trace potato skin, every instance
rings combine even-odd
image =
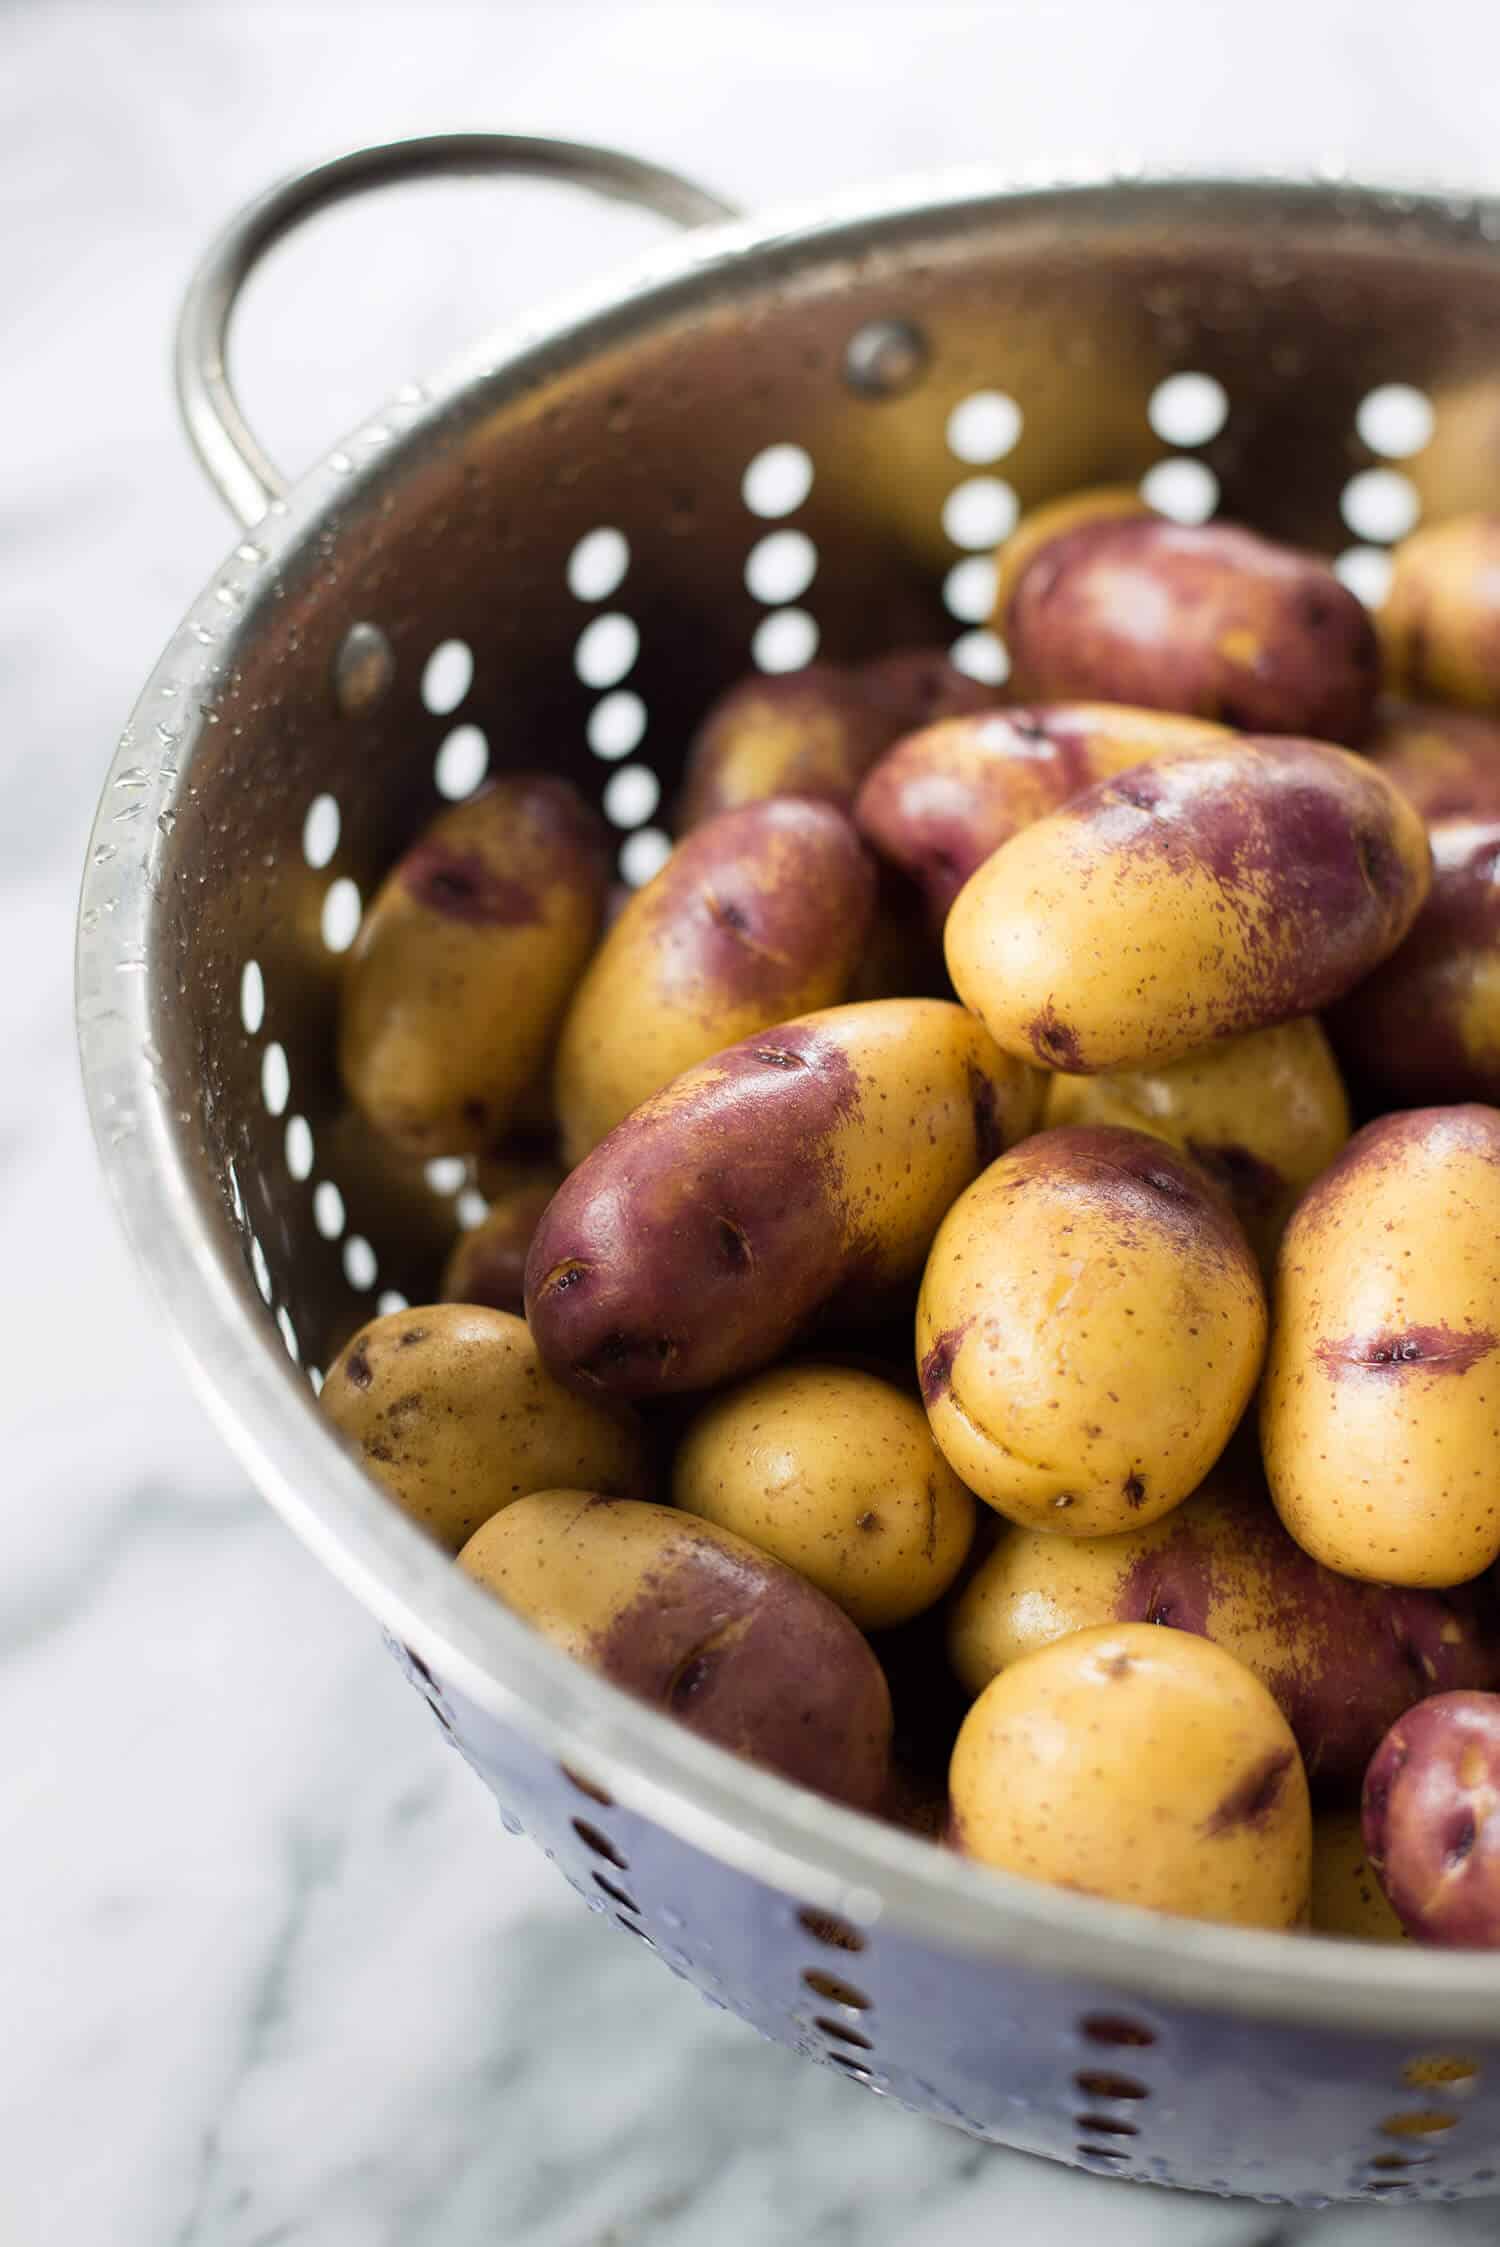
[[[482,1305],[514,1314],[522,1313],[525,1262],[538,1222],[565,1175],[562,1165],[547,1160],[513,1161],[505,1166],[493,1157],[485,1167],[491,1186],[489,1211],[479,1225],[461,1233],[445,1265],[441,1292],[444,1301]]]
[[[858,674],[865,696],[887,717],[889,741],[915,729],[949,718],[991,710],[1005,700],[1001,690],[958,669],[943,646],[900,649],[859,665]]]
[[[1475,822],[1454,818],[1438,822],[1429,830],[1434,872],[1431,893],[1410,932],[1395,952],[1331,1011],[1328,1028],[1351,1073],[1386,1105],[1500,1102],[1500,817]]]
[[[1385,698],[1378,708],[1374,729],[1364,753],[1410,800],[1430,824],[1451,819],[1500,819],[1500,721],[1470,712]]]
[[[1188,1917],[1276,1929],[1295,1926],[1306,1912],[1312,1826],[1306,1781],[1293,1736],[1265,1688],[1225,1651],[1189,1634],[1127,1623],[1080,1632],[1027,1655],[993,1680],[965,1718],[950,1767],[951,1836],[964,1853],[1013,1873],[1119,1901]]]
[[[479,1529],[459,1556],[460,1566],[550,1639],[627,1691],[657,1706],[702,1736],[856,1808],[873,1808],[887,1785],[892,1722],[886,1679],[865,1640],[835,1604],[781,1563],[739,1538],[666,1507],[573,1490],[552,1490],[523,1498]]]
[[[1338,1154],[1350,1135],[1349,1103],[1328,1039],[1315,1018],[1304,1018],[1218,1042],[1165,1067],[1081,1077],[1055,1074],[1045,1080],[1042,1128],[1068,1124],[1113,1124],[1146,1131],[1194,1157],[1225,1191],[1268,1277],[1282,1232],[1301,1194]]]
[[[1020,700],[1096,700],[1154,707],[1223,722],[1253,733],[1285,734],[1356,745],[1369,726],[1380,677],[1376,632],[1361,603],[1319,558],[1268,541],[1245,529],[1221,523],[1186,528],[1154,516],[1123,514],[1079,519],[1038,542],[1002,586],[995,621],[1011,652],[1011,692]]]
[[[338,1060],[349,1095],[373,1125],[408,1153],[424,1157],[485,1151],[501,1137],[547,1056],[563,1010],[598,933],[608,877],[607,844],[602,824],[569,784],[543,775],[505,776],[477,796],[439,815],[387,876],[367,914],[349,958],[342,999]]]
[[[1421,1702],[1398,1719],[1370,1763],[1363,1794],[1363,1834],[1371,1864],[1401,1925],[1417,1941],[1451,1947],[1500,1948],[1500,1694],[1456,1691]]]
[[[412,1518],[453,1552],[480,1526],[525,1493],[570,1479],[622,1497],[644,1497],[651,1484],[644,1440],[632,1413],[573,1397],[550,1378],[522,1319],[488,1308],[442,1303],[388,1314],[371,1321],[353,1337],[328,1372],[320,1402],[334,1424],[358,1445],[365,1468]]]
[[[1500,1686],[1500,1639],[1494,1593],[1487,1584],[1446,1594],[1360,1583],[1319,1566],[1281,1528],[1256,1464],[1236,1447],[1185,1503],[1154,1525],[1081,1541],[1034,1530],[1010,1530],[969,1577],[949,1616],[949,1659],[962,1682],[975,1694],[1008,1664],[1069,1632],[1115,1622],[1148,1623],[1196,1633],[1223,1647],[1264,1684],[1291,1725],[1315,1796],[1357,1797],[1366,1765],[1389,1725],[1416,1700],[1430,1692]]]
[[[574,1166],[641,1102],[690,1067],[747,1035],[843,999],[864,954],[874,903],[875,871],[848,818],[831,804],[785,797],[752,804],[695,826],[654,880],[628,902],[587,969],[569,1005],[557,1051],[554,1095],[566,1164]]]
[[[1359,1808],[1325,1810],[1314,1817],[1309,1924],[1312,1933],[1378,1942],[1404,1942],[1407,1936],[1376,1877],[1365,1846]]]
[[[941,1217],[969,1180],[1029,1123],[1035,1101],[1031,1073],[1000,1055],[970,1015],[943,1001],[889,1000],[820,1011],[745,1040],[681,1076],[635,1111],[571,1174],[542,1219],[528,1260],[526,1298],[530,1323],[554,1376],[584,1393],[644,1396],[698,1389],[759,1369],[824,1314],[880,1317],[893,1290],[915,1279]]]
[[[1266,1298],[1253,1254],[1227,1204],[1199,1167],[1144,1133],[1105,1127],[1076,1127],[1039,1133],[993,1164],[953,1205],[936,1236],[924,1275],[917,1312],[917,1353],[923,1397],[938,1445],[967,1487],[1011,1521],[1071,1537],[1103,1536],[1155,1521],[1189,1497],[1223,1450],[1252,1393],[1266,1341]]]
[[[1500,714],[1500,515],[1470,512],[1417,531],[1395,548],[1390,584],[1378,618],[1387,682],[1392,693]]]
[[[1029,706],[945,719],[900,739],[863,780],[853,812],[861,833],[883,858],[918,883],[938,929],[967,877],[1009,837],[1101,779],[1185,744],[1225,737],[1224,729],[1173,714],[1092,703]]]
[[[908,1621],[928,1608],[949,1588],[968,1551],[975,1528],[975,1502],[938,1452],[920,1404],[886,1381],[847,1366],[802,1363],[772,1369],[712,1400],[689,1426],[676,1455],[671,1492],[676,1505],[772,1553],[833,1599],[864,1630],[880,1630]]]
[[[1261,1401],[1261,1443],[1272,1496],[1289,1533],[1315,1558],[1346,1575],[1399,1585],[1450,1587],[1473,1579],[1500,1553],[1500,1110],[1473,1104],[1393,1113],[1365,1127],[1301,1202],[1282,1241],[1276,1279],[1271,1340]]]
[[[1406,934],[1427,894],[1431,874],[1426,828],[1400,793],[1363,760],[1317,742],[1247,738],[1178,752],[1099,783],[1002,845],[965,884],[948,918],[944,948],[953,985],[1003,1049],[1057,1070],[1086,1074],[1169,1062],[1220,1039],[1318,1011],[1371,970]]]

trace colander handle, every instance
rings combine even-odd
[[[289,486],[264,453],[241,413],[226,371],[228,334],[237,301],[251,273],[275,243],[312,215],[334,204],[384,185],[442,176],[502,173],[561,181],[647,209],[687,227],[736,217],[735,207],[676,173],[608,148],[553,139],[496,134],[453,134],[400,141],[357,150],[286,179],[243,208],[211,246],[189,284],[178,320],[175,359],[178,399],[189,436],[211,480],[243,526],[252,527]]]

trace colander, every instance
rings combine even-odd
[[[84,873],[77,1006],[92,1121],[122,1216],[215,1417],[267,1496],[371,1611],[452,1741],[579,1892],[716,2003],[869,2089],[985,2138],[1117,2176],[1279,2200],[1460,2198],[1500,2183],[1500,1960],[1181,1923],[999,1876],[736,1761],[572,1663],[478,1590],[374,1488],[318,1415],[318,1371],[371,1310],[429,1296],[444,1243],[476,1213],[459,1165],[393,1166],[344,1114],[330,1056],[340,962],[370,888],[420,823],[487,768],[550,765],[603,804],[628,881],[647,879],[669,847],[658,818],[696,714],[736,675],[947,638],[976,671],[1002,677],[1005,651],[984,629],[991,555],[1020,508],[1086,482],[1138,480],[1182,516],[1224,512],[1328,552],[1363,590],[1379,584],[1384,544],[1419,516],[1500,502],[1500,204],[1322,182],[1115,179],[1022,187],[966,176],[744,223],[704,190],[622,155],[549,141],[476,136],[362,151],[281,186],[234,222],[192,283],[180,331],[179,382],[192,439],[244,528],[147,683],[108,775]],[[248,433],[222,357],[234,296],[256,258],[304,214],[397,177],[484,169],[542,175],[636,201],[696,231],[424,385],[403,389],[289,490]]]

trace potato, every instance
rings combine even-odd
[[[1500,514],[1469,513],[1453,517],[1413,533],[1395,549],[1390,583],[1378,619],[1387,683],[1394,694],[1456,704],[1468,709],[1500,713]]]
[[[1405,1713],[1391,1729],[1370,1764],[1363,1793],[1363,1834],[1371,1865],[1402,1927],[1419,1942],[1454,1947],[1500,1949],[1500,1694],[1455,1691],[1423,1701]]]
[[[1444,819],[1429,829],[1434,872],[1431,893],[1408,936],[1395,952],[1331,1011],[1328,1028],[1351,1073],[1387,1105],[1500,1100],[1500,817],[1479,821]]]
[[[1186,744],[1227,737],[1225,729],[1166,713],[1080,703],[1012,709],[945,719],[904,737],[882,757],[863,782],[855,802],[854,819],[864,837],[887,861],[918,883],[938,929],[967,877],[1010,836],[1104,777]]]
[[[1227,1443],[1255,1385],[1265,1341],[1266,1299],[1252,1253],[1226,1202],[1198,1166],[1145,1134],[1123,1129],[1081,1127],[1042,1132],[993,1164],[955,1203],[937,1233],[923,1278],[917,1316],[917,1351],[923,1397],[938,1445],[965,1485],[1011,1521],[1077,1537],[1103,1536],[1159,1519],[1194,1491]]]
[[[524,1321],[500,1311],[464,1305],[435,1305],[392,1313],[372,1320],[355,1335],[329,1370],[321,1396],[322,1409],[357,1447],[367,1470],[412,1518],[453,1551],[500,1510],[530,1491],[569,1482],[619,1496],[643,1497],[651,1485],[647,1456],[639,1427],[630,1411],[577,1398],[550,1379]]]
[[[459,1565],[548,1638],[624,1689],[653,1704],[709,1740],[854,1807],[873,1808],[886,1788],[892,1725],[889,1694],[881,1668],[858,1630],[830,1600],[784,1565],[735,1536],[663,1506],[556,1488],[521,1499],[485,1524],[462,1550]]]
[[[479,1224],[460,1235],[444,1268],[442,1291],[444,1301],[481,1305],[516,1314],[523,1309],[525,1260],[538,1222],[565,1174],[562,1165],[545,1160],[501,1162],[492,1157],[485,1168],[491,1187],[489,1211]]]
[[[1377,708],[1376,725],[1364,752],[1431,823],[1454,818],[1500,819],[1500,721],[1468,712],[1386,698]]]
[[[1431,881],[1427,836],[1419,816],[1394,787],[1362,760],[1316,742],[1247,739],[1178,752],[1100,783],[1004,843],[965,884],[949,915],[944,946],[954,987],[1004,1050],[1057,1070],[1088,1074],[1174,1060],[1222,1038],[1315,1012],[1342,994],[1397,946],[1416,916]]]
[[[342,997],[338,1061],[351,1098],[374,1126],[407,1152],[422,1156],[483,1152],[498,1141],[536,1076],[597,935],[609,873],[604,827],[568,783],[541,775],[508,776],[436,818],[381,885],[351,952]]]
[[[1358,1808],[1322,1811],[1313,1821],[1309,1925],[1313,1933],[1381,1942],[1402,1942],[1407,1936],[1370,1866]]]
[[[1500,1557],[1500,1110],[1476,1104],[1393,1113],[1363,1128],[1300,1204],[1283,1239],[1276,1277],[1272,1333],[1261,1403],[1262,1446],[1272,1495],[1289,1533],[1315,1558],[1346,1575],[1400,1585],[1446,1587],[1467,1582]]]
[[[1084,1077],[1056,1074],[1046,1078],[1042,1125],[1109,1124],[1143,1130],[1180,1148],[1207,1169],[1230,1199],[1265,1272],[1269,1273],[1282,1232],[1300,1195],[1338,1154],[1351,1133],[1348,1100],[1328,1040],[1315,1018],[1303,1018],[1218,1042],[1165,1067]]]
[[[966,1582],[949,1618],[949,1656],[969,1692],[978,1694],[1002,1668],[1069,1632],[1115,1623],[1150,1623],[1198,1633],[1226,1649],[1267,1687],[1290,1724],[1315,1794],[1356,1796],[1367,1764],[1387,1727],[1419,1697],[1454,1687],[1500,1687],[1500,1614],[1488,1585],[1445,1594],[1360,1583],[1321,1567],[1286,1534],[1273,1509],[1256,1461],[1234,1448],[1186,1502],[1156,1524],[1085,1541],[1019,1528],[1004,1534]]]
[[[1021,528],[1002,558],[995,624],[1011,651],[1010,691],[1017,700],[1096,700],[1148,706],[1224,722],[1252,733],[1288,734],[1356,745],[1368,728],[1380,677],[1376,632],[1363,606],[1322,560],[1225,523],[1185,527],[1156,517],[1126,496],[1081,494]]]
[[[937,1450],[920,1404],[884,1380],[842,1365],[804,1363],[770,1370],[714,1399],[692,1422],[677,1452],[671,1491],[675,1504],[775,1555],[833,1599],[863,1630],[883,1629],[912,1619],[947,1591],[966,1556],[976,1526],[974,1501]]]
[[[847,811],[868,768],[899,734],[942,716],[992,707],[999,699],[998,691],[958,672],[941,649],[904,650],[861,667],[819,661],[789,675],[751,675],[730,688],[711,708],[689,746],[685,784],[676,815],[679,834],[722,812],[774,796],[795,795],[826,799]]]
[[[686,837],[658,875],[627,904],[582,978],[565,1018],[556,1058],[555,1097],[566,1164],[573,1166],[648,1096],[727,1045],[794,1016],[841,1001],[864,955],[874,901],[874,869],[847,817],[831,804],[788,798],[755,803],[706,821]]]
[[[585,1392],[636,1396],[697,1389],[759,1369],[808,1328],[818,1314],[881,1316],[894,1289],[915,1280],[940,1218],[966,1184],[1029,1123],[1034,1101],[1030,1072],[1000,1056],[970,1016],[943,1001],[893,1000],[819,1011],[740,1043],[683,1075],[642,1105],[569,1176],[539,1226],[527,1267],[527,1315],[555,1377]]]
[[[1185,1633],[1126,1623],[1084,1631],[1034,1651],[1000,1674],[976,1701],[961,1729],[950,1768],[951,1836],[965,1854],[1007,1871],[1113,1900],[1200,1919],[1276,1929],[1293,1927],[1306,1912],[1312,1827],[1306,1781],[1293,1736],[1264,1686],[1221,1648]]]

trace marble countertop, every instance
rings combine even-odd
[[[1491,116],[1465,90],[1495,83],[1500,40],[1474,7],[1386,5],[1052,5],[598,6],[584,0],[458,8],[50,5],[7,8],[0,75],[5,468],[0,483],[0,762],[9,817],[0,826],[0,1231],[9,1283],[0,1320],[7,1505],[0,1512],[0,1695],[7,1755],[0,1795],[0,2238],[27,2247],[776,2247],[803,2242],[945,2247],[983,2240],[1217,2247],[1493,2239],[1494,2208],[1309,2217],[1146,2194],[979,2147],[880,2104],[754,2038],[588,1916],[444,1747],[367,1622],[254,1496],[192,1402],[103,1205],[80,1108],[69,1014],[71,915],[88,816],[112,740],[156,651],[230,540],[175,428],[166,377],[172,308],[196,249],[221,216],[283,169],[358,140],[468,123],[621,141],[752,203],[941,161],[1094,157],[1428,168],[1480,182],[1500,172]],[[243,388],[272,447],[292,467],[386,393],[497,318],[645,241],[647,223],[525,190],[444,187],[320,223],[253,289],[244,324]]]

